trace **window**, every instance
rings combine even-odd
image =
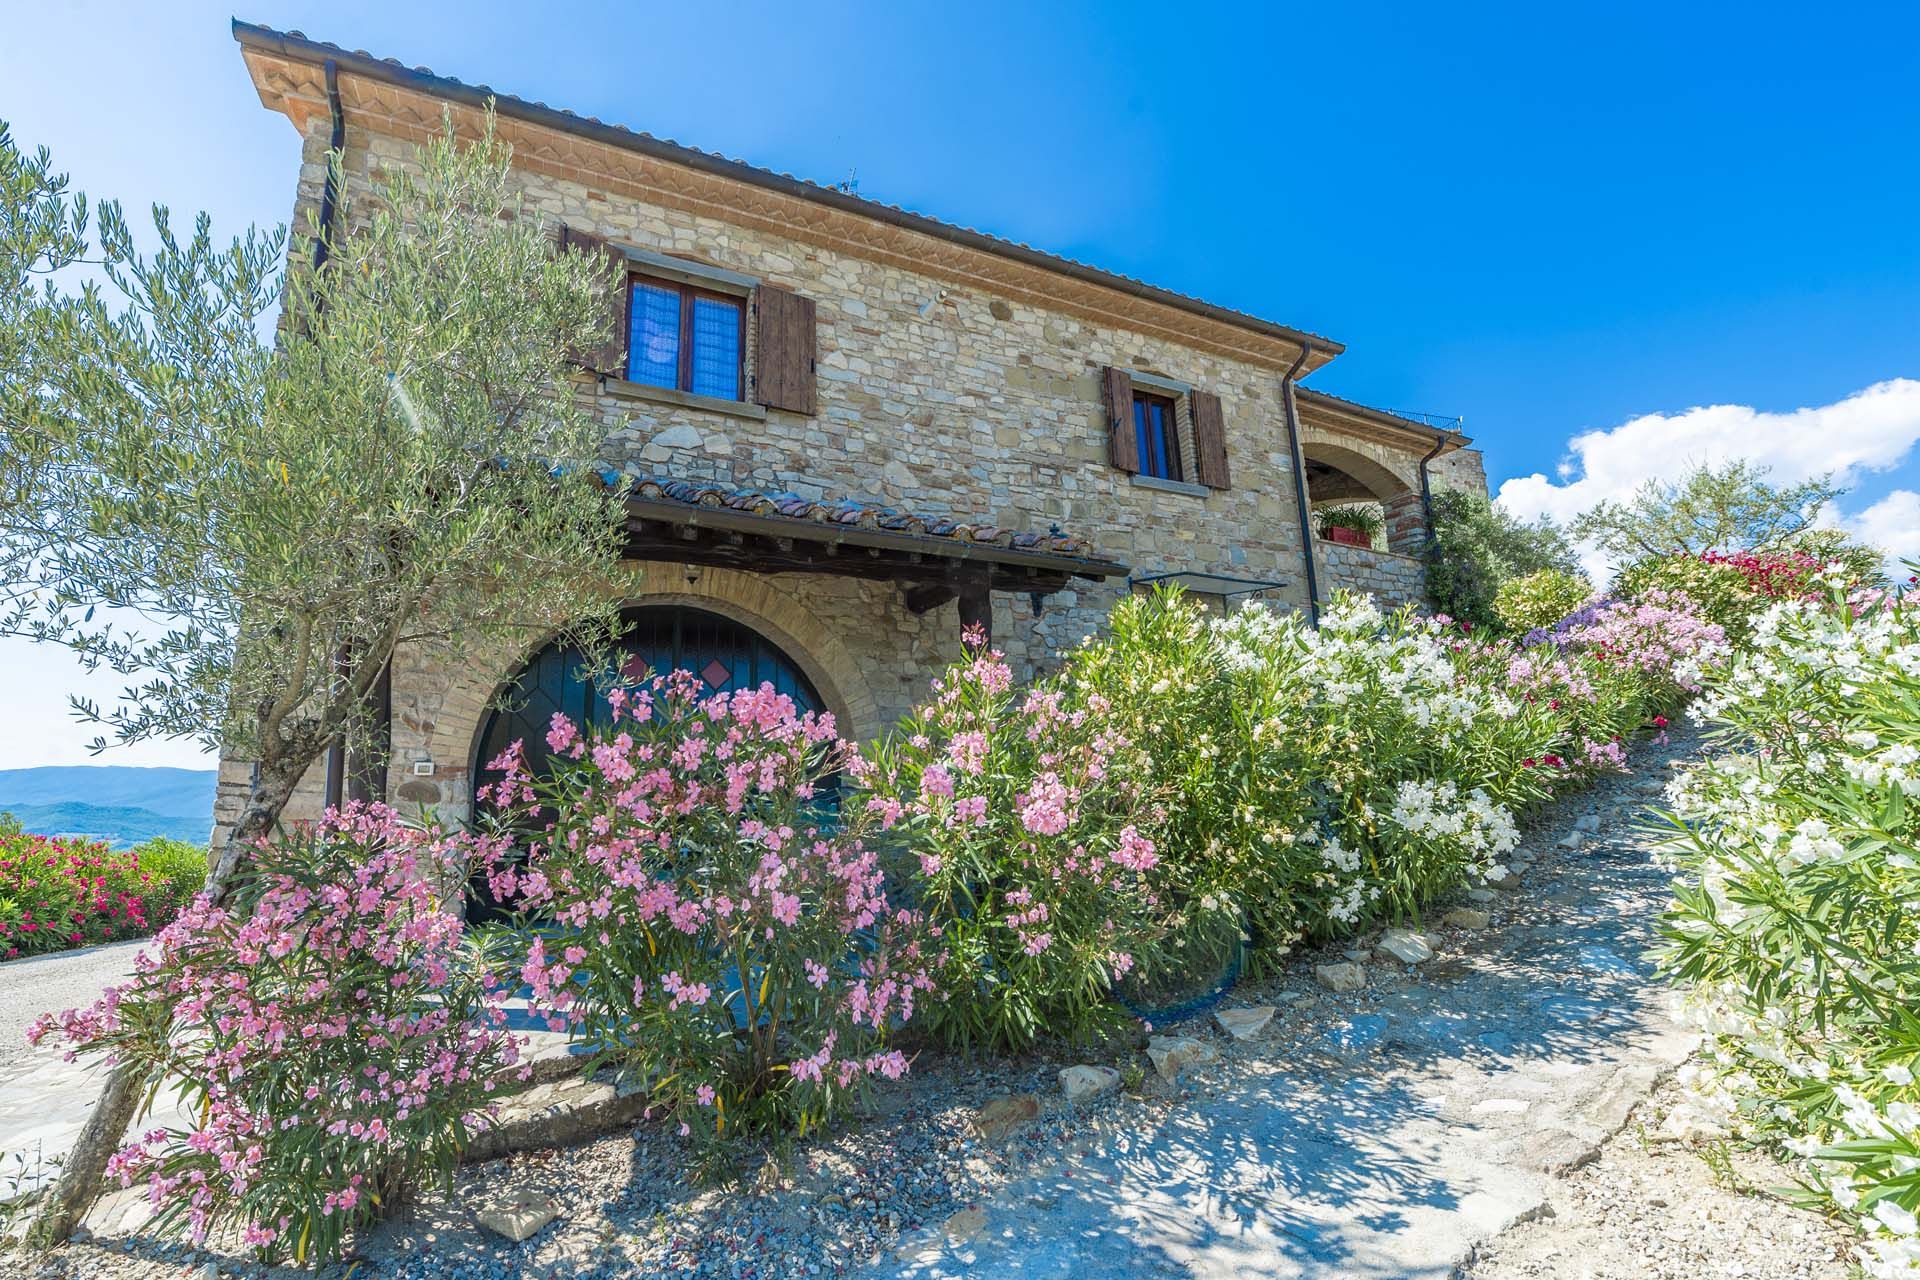
[[[743,398],[744,302],[738,297],[662,280],[634,275],[630,286],[627,379],[636,383],[735,401]]]
[[[1133,395],[1133,408],[1138,452],[1139,474],[1174,481],[1183,480],[1179,447],[1175,402],[1172,398],[1143,392],[1136,388]]]

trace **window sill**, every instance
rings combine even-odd
[[[1201,498],[1207,497],[1214,491],[1205,486],[1189,482],[1177,481],[1136,473],[1131,475],[1131,483],[1137,487]]]
[[[655,403],[755,420],[766,420],[766,408],[754,403],[700,395],[607,377],[601,384],[602,390],[616,397]]]

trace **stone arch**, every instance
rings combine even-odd
[[[1331,440],[1312,432],[1303,432],[1301,450],[1305,459],[1307,488],[1310,506],[1361,504],[1378,506],[1385,522],[1387,549],[1404,554],[1418,554],[1425,540],[1425,523],[1414,462],[1383,450],[1365,450]]]
[[[803,671],[846,736],[865,740],[884,728],[872,686],[844,647],[793,591],[771,576],[703,566],[690,582],[687,565],[637,561],[626,605],[690,605],[727,617],[755,630],[779,647]],[[419,699],[396,707],[395,741],[389,790],[404,803],[428,803],[447,819],[464,820],[471,814],[471,780],[488,714],[500,691],[553,636],[546,633],[525,643],[497,646],[493,652],[475,655],[443,683],[443,691],[426,706]],[[422,755],[435,762],[435,779],[429,784],[410,775],[410,760]],[[427,669],[437,661],[429,651],[397,655],[399,666]]]

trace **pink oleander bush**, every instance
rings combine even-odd
[[[609,692],[610,724],[587,732],[557,714],[548,735],[554,770],[542,780],[529,777],[517,742],[492,766],[506,771],[490,795],[504,819],[535,834],[525,866],[494,871],[495,896],[517,905],[537,932],[522,971],[537,1011],[595,1048],[597,1063],[615,1066],[647,1091],[657,1110],[717,1164],[722,1140],[798,1135],[825,1122],[872,1076],[899,1078],[908,1064],[888,1035],[926,1009],[935,982],[917,917],[890,899],[887,879],[857,820],[843,826],[828,799],[834,775],[852,758],[830,715],[798,714],[792,699],[772,688],[708,695],[699,679],[684,671]]]
[[[1001,653],[970,632],[967,656],[934,681],[931,697],[857,765],[860,809],[913,864],[917,902],[932,923],[941,1001],[928,1010],[928,1027],[953,1046],[1019,1048],[1046,1032],[1083,1040],[1116,1017],[1108,1001],[1114,981],[1149,959],[1165,935],[1167,905],[1159,891],[1157,847],[1140,829],[1150,821],[1152,762],[1125,732],[1104,692],[1066,679],[1045,680],[1019,690]]]
[[[0,961],[149,935],[173,919],[205,881],[205,851],[177,841],[157,839],[118,853],[100,842],[29,834],[13,826],[0,829]]]
[[[1726,632],[1720,625],[1709,620],[1687,596],[1655,589],[1635,601],[1614,603],[1599,611],[1594,620],[1572,628],[1565,634],[1565,646],[1593,657],[1617,677],[1637,682],[1632,694],[1649,715],[1673,708],[1700,690],[1705,667],[1724,660],[1728,653]]]
[[[133,1065],[148,1091],[178,1094],[193,1124],[152,1129],[114,1156],[108,1170],[124,1184],[145,1181],[160,1231],[183,1231],[197,1242],[228,1230],[266,1259],[329,1260],[338,1257],[344,1237],[427,1175],[449,1177],[461,1150],[507,1083],[521,1044],[503,1028],[505,992],[491,974],[500,957],[472,944],[463,925],[462,894],[469,875],[495,855],[489,843],[407,828],[389,808],[353,806],[257,852],[254,865],[223,907],[199,896],[136,960],[136,975],[89,1008],[41,1016],[29,1031],[32,1043],[57,1036],[77,1055]]]

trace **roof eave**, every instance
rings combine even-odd
[[[232,34],[241,47],[317,64],[332,60],[340,71],[434,95],[480,109],[491,103],[499,115],[589,139],[947,241],[1293,344],[1309,355],[1308,368],[1316,368],[1345,351],[1344,344],[979,232],[736,161],[432,73],[235,19]]]
[[[1307,387],[1301,385],[1299,392],[1302,402],[1324,412],[1369,424],[1377,428],[1395,433],[1430,446],[1438,445],[1437,457],[1472,445],[1472,438],[1458,431],[1436,427]]]

